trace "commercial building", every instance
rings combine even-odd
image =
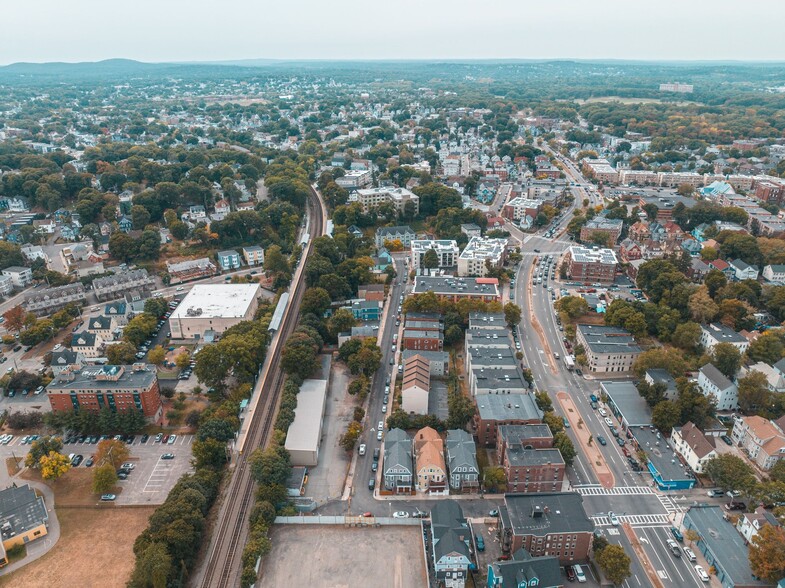
[[[581,495],[573,492],[547,492],[545,493],[510,493],[505,495],[505,505],[500,508],[501,544],[502,553],[513,553],[522,548],[535,557],[548,556],[558,558],[561,565],[565,565],[587,561],[592,551],[592,542],[595,525],[586,513]]]
[[[381,227],[376,230],[375,239],[375,243],[377,247],[383,247],[386,242],[400,241],[404,247],[409,248],[411,244],[416,238],[416,233],[408,226],[396,226],[394,227]]]
[[[108,407],[112,412],[141,411],[147,419],[156,420],[162,416],[163,408],[157,375],[155,366],[140,363],[131,365],[112,365],[66,368],[46,387],[47,395],[53,412],[77,412],[81,411],[98,412]]]
[[[26,312],[31,312],[39,316],[47,316],[59,311],[71,304],[80,306],[86,301],[86,295],[84,286],[81,281],[56,287],[34,290],[26,294],[24,298],[23,306]]]
[[[413,240],[411,243],[412,269],[417,270],[424,267],[423,259],[427,252],[431,250],[435,252],[438,260],[438,268],[448,268],[456,266],[459,254],[459,249],[456,240]]]
[[[485,277],[488,272],[488,266],[495,267],[499,267],[503,264],[506,257],[506,252],[507,240],[502,238],[497,239],[478,237],[472,237],[458,258],[458,275],[465,276],[474,276]]]
[[[288,429],[284,448],[290,453],[291,465],[311,467],[318,465],[318,458],[321,438],[322,426],[327,394],[327,380],[306,379],[301,385],[294,419]]]
[[[652,426],[639,426],[631,429],[634,441],[638,449],[646,453],[647,468],[658,488],[663,491],[692,489],[696,484],[696,479],[689,466],[681,461],[676,453],[668,443],[667,439],[663,436]]]
[[[605,381],[600,383],[601,390],[608,398],[608,406],[612,414],[621,425],[622,429],[626,431],[634,427],[649,427],[651,423],[651,410],[646,401],[640,394],[634,384],[630,381]]]
[[[192,280],[215,275],[217,271],[215,264],[208,258],[198,258],[200,259],[188,260],[174,263],[169,261],[166,262],[167,270],[171,279],[170,284],[176,284]]]
[[[430,553],[437,582],[446,588],[463,588],[467,579],[469,566],[472,562],[471,557],[470,544],[472,543],[471,530],[458,502],[451,499],[435,501],[431,510],[431,526],[432,539],[430,543]]]
[[[447,299],[455,302],[464,298],[481,300],[488,302],[501,300],[498,285],[498,278],[461,278],[450,276],[416,276],[414,282],[412,293],[417,294],[427,292],[434,292],[438,297]]]
[[[20,289],[24,288],[32,282],[32,270],[29,268],[17,266],[12,266],[2,270],[2,275],[6,276],[10,278],[15,288]]]
[[[469,433],[462,429],[447,430],[446,444],[447,464],[450,486],[454,491],[475,492],[479,489],[479,477],[480,473],[476,456],[476,448],[473,436]]]
[[[600,216],[589,220],[581,229],[580,234],[580,240],[584,243],[590,242],[598,234],[607,235],[608,239],[599,244],[611,247],[617,242],[622,230],[623,222],[621,219],[610,219]]]
[[[169,320],[172,335],[172,339],[213,339],[235,324],[252,319],[258,307],[258,298],[260,294],[260,288],[258,283],[252,284],[215,284],[195,285],[172,314]]]
[[[604,183],[617,183],[619,178],[618,172],[610,163],[607,159],[593,159],[587,158],[583,160],[582,167],[583,171],[588,177],[592,177],[598,181]]]
[[[618,261],[614,251],[606,248],[601,249],[596,247],[590,248],[575,245],[570,247],[565,259],[568,269],[568,275],[571,280],[579,282],[611,284],[615,280]]]
[[[388,431],[384,441],[384,454],[383,469],[384,489],[395,494],[410,494],[413,490],[413,442],[406,432],[397,428]]]
[[[341,187],[348,190],[362,188],[372,185],[372,174],[370,170],[357,170],[351,169],[346,171],[344,175],[335,180],[336,184]]]
[[[361,204],[365,213],[378,206],[383,203],[389,202],[392,203],[397,213],[401,216],[405,211],[408,204],[409,210],[413,215],[419,214],[419,196],[404,188],[392,187],[380,187],[378,188],[359,189],[350,195],[349,200],[351,202],[355,201]]]
[[[138,269],[117,273],[111,276],[93,279],[93,288],[97,298],[100,301],[105,301],[122,298],[128,294],[134,297],[144,298],[155,289],[156,285],[154,278],[149,275],[146,269]]]
[[[747,547],[742,537],[725,517],[722,507],[716,505],[702,504],[689,507],[682,522],[687,530],[693,530],[700,536],[695,545],[705,558],[707,564],[715,569],[715,575],[723,588],[750,588],[771,586],[771,583],[756,578],[751,571]]]
[[[0,569],[8,564],[7,551],[18,545],[25,545],[48,534],[48,512],[43,497],[38,495],[28,484],[18,486],[14,484],[0,491],[0,536],[2,540],[0,544]]]
[[[659,85],[659,90],[663,92],[690,93],[693,93],[694,86],[691,84],[680,83],[676,82],[677,83],[663,83]]]
[[[474,433],[480,444],[486,447],[494,447],[497,437],[497,427],[501,425],[513,425],[536,424],[542,423],[543,413],[537,405],[533,394],[510,394],[502,395],[492,394],[478,395],[475,399],[477,406],[477,412],[474,417],[473,423]]]
[[[729,343],[735,347],[741,353],[745,353],[749,345],[749,341],[744,336],[730,328],[720,323],[701,324],[701,335],[699,343],[708,353],[719,343]]]
[[[577,344],[583,346],[589,369],[595,375],[612,374],[617,375],[629,372],[641,351],[634,338],[627,330],[618,327],[578,324],[576,336]]]
[[[469,385],[472,396],[495,395],[526,394],[530,389],[527,381],[523,378],[522,374],[517,365],[510,369],[485,369],[481,367],[476,367],[471,371]]]
[[[405,412],[410,413],[424,415],[428,413],[428,401],[430,389],[430,374],[429,363],[423,356],[415,355],[405,364],[401,388],[402,400],[401,407]]]

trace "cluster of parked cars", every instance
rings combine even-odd
[[[166,435],[162,433],[158,433],[154,439],[154,443],[170,444],[174,444],[178,436],[174,434]]]
[[[1,436],[0,437],[0,444],[5,445],[6,445],[14,438],[14,434],[5,434]]]
[[[569,581],[577,581],[580,583],[584,583],[588,581],[581,565],[577,564],[569,565],[565,567],[566,574]]]
[[[195,369],[196,362],[192,360],[186,368],[179,374],[178,379],[185,380],[189,379],[192,374],[194,367]]]
[[[127,462],[122,464],[120,468],[117,471],[117,476],[119,480],[126,480],[136,466],[133,463]]]

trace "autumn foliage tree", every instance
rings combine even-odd
[[[749,550],[749,557],[751,569],[755,575],[773,584],[785,576],[785,529],[766,523],[753,538]]]
[[[56,480],[67,472],[71,467],[71,463],[67,456],[55,451],[51,451],[46,455],[42,456],[39,461],[40,472],[43,479],[52,481]]]
[[[12,331],[19,332],[23,329],[26,313],[20,304],[7,311],[2,315],[5,319],[5,326],[7,330]]]

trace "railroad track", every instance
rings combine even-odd
[[[265,446],[273,430],[274,419],[284,379],[284,375],[280,368],[281,349],[297,325],[300,305],[304,291],[304,272],[300,272],[299,281],[289,290],[294,294],[290,300],[275,344],[267,350],[271,356],[267,379],[260,390],[261,409],[255,411],[245,441],[245,449],[240,456],[221,507],[218,526],[215,532],[202,579],[197,585],[201,588],[226,588],[240,586],[240,568],[243,545],[240,541],[243,537],[254,495],[255,484],[248,465],[248,456],[255,448]],[[310,238],[301,258],[302,265],[310,253],[313,238],[321,235],[325,218],[321,204],[315,191],[311,188],[311,198],[307,204],[311,212]]]

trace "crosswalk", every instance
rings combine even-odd
[[[577,492],[583,496],[597,496],[601,495],[608,496],[646,495],[651,495],[656,493],[648,486],[622,486],[611,488],[607,488],[600,486],[579,486],[574,488]]]
[[[680,513],[684,510],[672,500],[669,496],[657,494],[658,499],[668,513]]]
[[[668,515],[664,514],[643,514],[639,515],[616,515],[620,523],[626,523],[633,527],[670,526],[671,522]],[[612,526],[608,516],[600,515],[596,515],[591,517],[597,527],[607,527]]]

